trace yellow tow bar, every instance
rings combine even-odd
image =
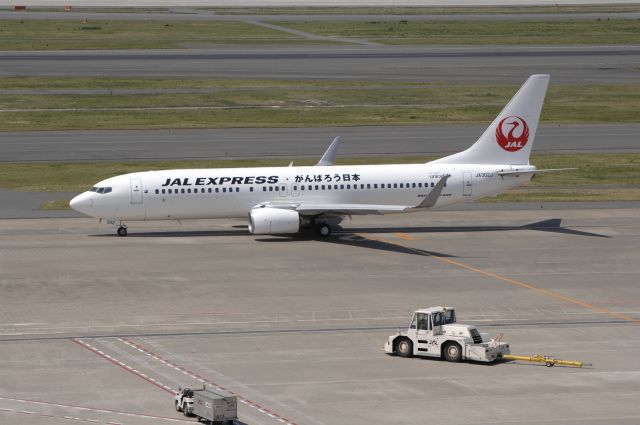
[[[593,365],[590,363],[586,363],[578,361],[556,359],[556,358],[548,356],[544,356],[539,354],[534,356],[508,355],[504,355],[502,359],[509,360],[516,360],[532,362],[545,364],[548,367],[553,367],[554,365],[569,366],[578,367],[589,366]]]

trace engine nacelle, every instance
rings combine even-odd
[[[264,207],[266,208],[256,208],[250,211],[249,216],[249,231],[253,234],[284,234],[297,233],[300,228],[300,218],[298,212],[293,210],[273,208]]]

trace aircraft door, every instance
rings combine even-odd
[[[141,181],[140,179],[131,179],[130,181],[131,193],[131,204],[142,204],[143,202],[142,194]]]
[[[472,195],[472,173],[470,172],[464,172],[463,175],[463,196],[468,196]]]

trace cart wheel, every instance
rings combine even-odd
[[[397,344],[397,354],[401,357],[403,357],[408,358],[413,356],[413,348],[412,343],[409,339],[403,338],[402,337]]]
[[[443,355],[444,359],[450,362],[460,362],[461,360],[462,354],[460,345],[454,342],[448,342],[443,347]]]

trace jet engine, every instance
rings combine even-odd
[[[300,227],[300,220],[299,213],[293,210],[273,208],[266,207],[264,208],[256,208],[250,211],[249,216],[249,231],[253,234],[289,234],[298,232]]]

